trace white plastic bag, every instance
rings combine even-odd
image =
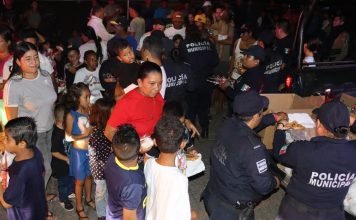
[[[355,178],[352,183],[346,196],[343,203],[345,211],[352,215],[356,217],[356,178]]]

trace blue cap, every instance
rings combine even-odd
[[[347,136],[349,126],[350,122],[350,115],[348,110],[345,104],[344,104],[338,100],[334,100],[324,104],[319,108],[313,110],[313,112],[317,117],[323,126],[328,130],[333,133],[336,137],[343,138]]]
[[[257,45],[253,45],[248,48],[242,51],[243,54],[247,55],[251,55],[255,57],[256,58],[257,58],[263,62],[264,62],[266,57],[266,53],[264,49],[261,47]]]
[[[269,99],[264,96],[259,95],[255,90],[249,90],[251,91],[243,92],[241,93],[236,96],[233,103],[233,112],[241,116],[252,116],[258,113],[262,110],[267,108],[269,104]]]

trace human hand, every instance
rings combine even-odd
[[[200,134],[196,127],[194,125],[189,119],[185,119],[184,123],[186,127],[187,127],[190,132],[192,132],[192,133],[191,137],[195,137],[196,135],[200,136]]]
[[[224,79],[219,80],[219,86],[222,90],[226,90],[226,89],[229,85],[229,81],[227,79],[223,78]]]
[[[351,114],[350,116],[350,126],[351,126],[355,123],[356,119],[356,117],[352,116]]]
[[[93,131],[93,127],[91,126],[90,126],[86,128],[83,133],[85,136],[89,136],[92,132]]]
[[[282,120],[278,121],[277,125],[277,129],[280,130],[285,130],[289,129],[285,127],[288,122],[287,120]]]
[[[277,122],[282,121],[280,120],[284,120],[288,121],[288,114],[284,112],[276,112],[278,113],[274,113],[274,117],[275,117]]]

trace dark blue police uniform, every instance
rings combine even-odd
[[[206,188],[203,193],[204,203],[211,219],[237,219],[240,214],[248,207],[260,201],[263,196],[271,192],[277,185],[276,181],[269,169],[270,157],[260,138],[247,124],[236,117],[227,119],[217,133],[216,141],[212,149],[211,156],[211,169],[210,178]],[[249,103],[242,106],[239,104],[244,110],[244,115],[252,116],[268,106],[268,99],[264,97],[259,99],[259,101],[263,99],[267,100],[267,104],[256,106],[255,98],[245,97],[244,102],[249,98]],[[262,97],[254,91],[249,91],[236,96],[234,103],[234,112],[239,113],[236,101],[242,94],[251,93],[258,97]],[[250,219],[255,219],[252,214]],[[253,213],[253,207],[249,210]]]
[[[337,138],[333,138],[322,136],[313,137],[310,141],[297,141],[287,145],[285,143],[285,131],[281,130],[277,130],[275,134],[274,145],[274,155],[282,163],[293,168],[293,175],[286,191],[287,193],[282,201],[277,219],[286,219],[291,220],[296,219],[311,219],[340,220],[344,219],[343,201],[347,193],[348,189],[356,175],[356,145],[344,138],[346,133],[341,131],[341,127],[348,127],[349,121],[349,115],[346,107],[339,100],[334,102],[325,104],[321,107],[318,117],[322,125],[328,130],[332,131]]]

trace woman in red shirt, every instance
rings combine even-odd
[[[105,129],[105,136],[111,141],[113,136],[116,131],[118,126],[127,123],[133,125],[141,138],[144,136],[152,136],[154,128],[161,116],[164,103],[164,101],[160,93],[159,94],[162,84],[162,75],[160,67],[156,64],[148,61],[143,63],[140,67],[138,75],[138,88],[135,89],[126,94],[122,99],[118,101],[113,110]]]

